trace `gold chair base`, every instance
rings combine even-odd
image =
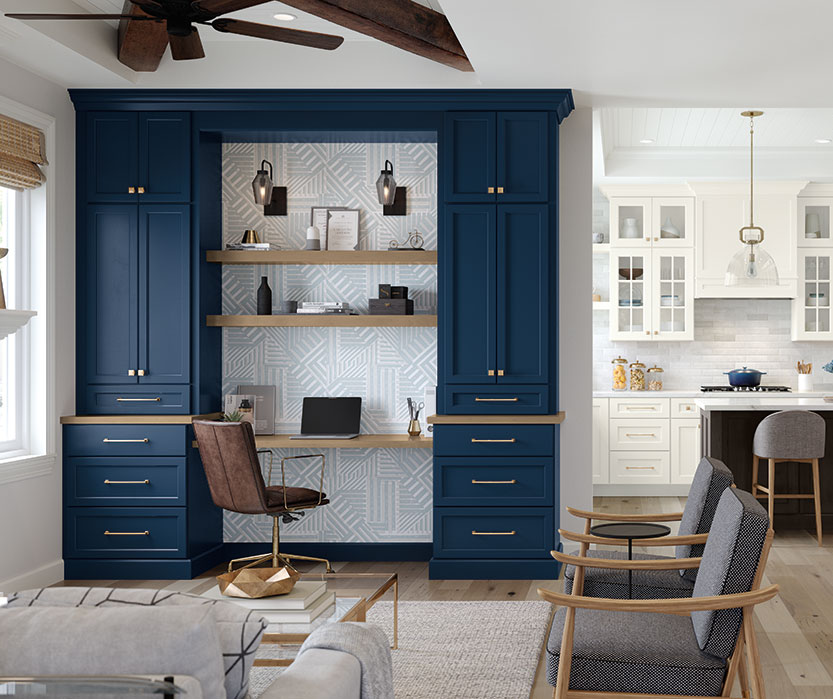
[[[247,561],[251,561],[239,569],[255,567],[265,562],[270,561],[274,568],[283,565],[292,570],[297,570],[290,564],[290,559],[304,560],[308,561],[325,563],[327,573],[332,573],[333,570],[329,560],[324,558],[304,556],[291,554],[277,553],[277,561],[275,561],[272,553],[233,559],[229,561],[228,568],[229,573],[233,572],[235,564],[241,563]]]

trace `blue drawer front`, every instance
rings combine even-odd
[[[544,386],[446,386],[445,391],[445,413],[461,415],[527,414],[548,414],[548,388]]]
[[[66,459],[64,474],[64,501],[66,505],[109,506],[186,506],[186,459],[182,457],[70,457]]]
[[[548,558],[553,547],[554,537],[553,508],[436,508],[434,514],[434,556],[440,558]],[[495,571],[494,578],[500,579],[500,571]]]
[[[64,427],[64,451],[67,456],[186,456],[186,432],[189,426],[181,425],[135,425],[113,424],[111,425],[68,425]]]
[[[104,558],[126,557],[137,558],[180,558],[186,556],[186,508],[77,508],[71,507],[66,509],[64,552],[65,557]]]
[[[435,425],[434,434],[434,454],[440,456],[552,456],[554,452],[554,433],[552,425]]]
[[[439,457],[434,460],[434,506],[551,506],[553,502],[553,459],[545,457],[496,458],[492,457],[473,458],[468,457]]]
[[[86,391],[86,412],[93,415],[102,414],[114,415],[133,414],[147,415],[186,414],[190,413],[190,388],[186,385],[172,385],[106,386],[99,385],[88,387]]]

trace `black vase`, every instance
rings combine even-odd
[[[268,284],[266,275],[261,278],[261,284],[257,292],[257,315],[272,315],[272,292]]]

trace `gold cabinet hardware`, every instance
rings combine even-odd
[[[133,369],[129,369],[128,372],[128,376],[135,376],[136,374],[135,370]]]
[[[150,438],[134,439],[112,439],[105,437],[102,441],[105,443],[148,443]]]
[[[141,480],[115,480],[105,479],[103,482],[108,485],[115,484],[140,484],[149,485],[149,479]]]
[[[498,187],[497,188],[497,193],[500,194],[504,193],[504,187],[500,186]]]
[[[472,438],[471,441],[473,443],[515,443],[517,438],[503,439],[482,439]]]
[[[136,192],[136,188],[132,186],[128,187],[128,193],[131,194],[135,194]]]
[[[659,331],[655,330],[654,333],[656,335],[660,334],[659,333]]]
[[[656,406],[624,406],[624,409],[628,411],[652,411],[652,412],[656,411]]]
[[[501,369],[500,368],[497,372],[497,375],[501,377],[505,375],[505,370]]]
[[[491,194],[495,193],[495,187],[488,187],[487,192]]]
[[[646,335],[650,335],[650,331],[646,330],[645,333]]]
[[[475,402],[519,402],[519,397],[503,398],[487,398],[475,397]]]
[[[144,376],[146,375],[146,371],[143,369],[139,369],[137,372],[138,376]]]
[[[626,466],[625,469],[628,470],[655,470],[655,466]]]
[[[494,376],[495,374],[495,370],[488,370],[488,376]]]
[[[480,532],[472,529],[472,536],[511,536],[516,534],[516,531],[514,530],[506,532]]]
[[[149,531],[147,530],[139,532],[110,532],[109,530],[105,530],[104,533],[105,536],[149,536]]]
[[[145,193],[145,189],[143,186],[139,186],[137,190],[139,194],[143,194]]]
[[[690,405],[686,405],[685,408],[686,411],[691,411],[692,407]]]
[[[654,241],[659,241],[659,237],[654,237]]]
[[[161,397],[147,398],[129,398],[119,397],[115,399],[118,402],[161,402]]]
[[[625,436],[628,437],[656,437],[656,433],[626,433]]]
[[[472,479],[471,483],[474,484],[516,484],[516,479],[506,480],[480,480]]]

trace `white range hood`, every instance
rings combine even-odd
[[[26,325],[31,318],[36,315],[36,311],[0,309],[0,341]]]

